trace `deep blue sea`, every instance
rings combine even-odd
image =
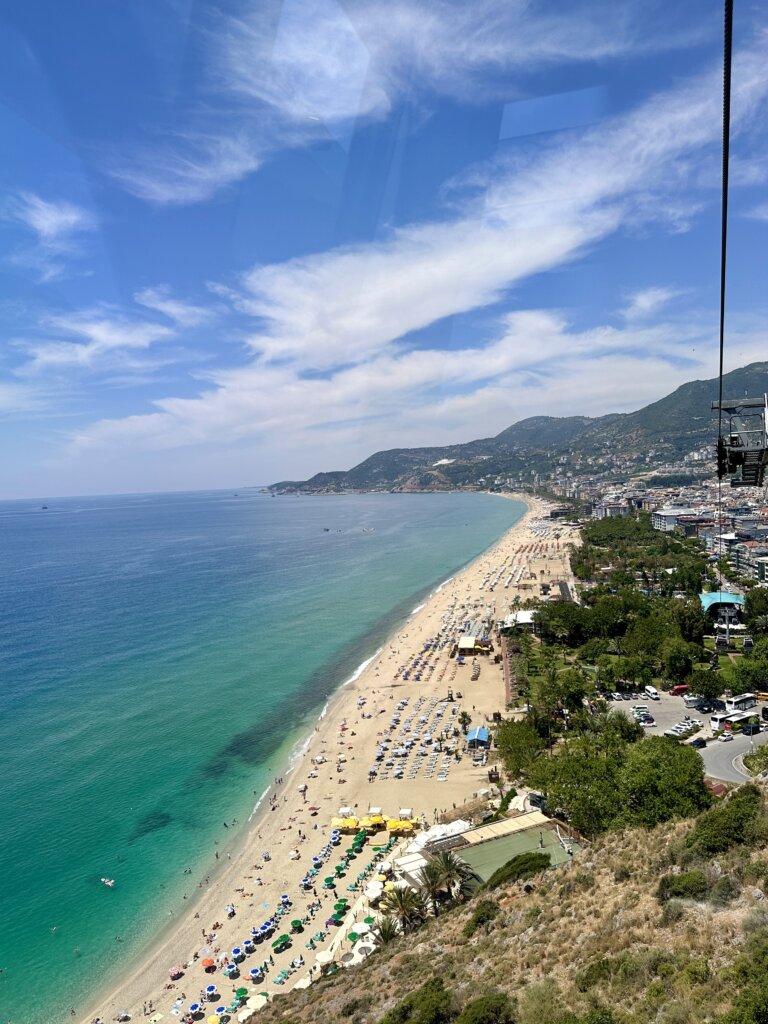
[[[278,497],[247,491],[0,502],[0,1022],[51,1024],[70,1020],[69,1007],[85,1012],[91,995],[128,965],[179,908],[189,865],[195,878],[212,871],[222,820],[244,819],[332,693],[431,589],[498,539],[525,511],[520,503],[480,494]],[[113,890],[100,885],[102,875],[118,880]]]

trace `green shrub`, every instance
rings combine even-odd
[[[614,872],[614,880],[618,883],[626,881],[631,877],[631,870],[625,865],[619,865]]]
[[[709,894],[709,899],[711,903],[717,906],[725,906],[733,900],[739,895],[740,889],[737,883],[732,877],[726,875],[719,878],[712,887]]]
[[[615,971],[614,962],[611,958],[604,957],[589,964],[582,970],[577,973],[575,977],[575,982],[577,989],[581,992],[586,992],[596,985],[609,980]]]
[[[606,1008],[592,1008],[582,1019],[581,1024],[616,1024],[616,1017],[610,1009]]]
[[[502,993],[495,993],[486,995],[472,1001],[466,1005],[457,1020],[456,1024],[515,1024],[515,1018],[509,997]]]
[[[758,841],[763,833],[762,796],[757,787],[750,784],[741,787],[721,803],[700,815],[686,840],[687,846],[703,856],[709,856],[723,852],[737,845],[752,845]]]
[[[702,899],[707,893],[709,887],[704,873],[698,869],[676,875],[665,875],[660,879],[656,894],[658,899],[663,903],[673,898],[688,899]]]
[[[478,927],[494,919],[498,914],[500,910],[498,903],[493,900],[486,899],[480,901],[475,908],[472,915],[463,930],[463,934],[468,938],[474,935]]]
[[[363,996],[358,998],[353,998],[341,1006],[339,1013],[344,1017],[351,1017],[357,1013],[367,1010],[372,1004],[372,996]]]
[[[486,883],[486,888],[493,889],[503,884],[530,878],[544,870],[550,866],[550,854],[538,851],[520,854],[512,858],[493,873]]]
[[[661,925],[667,927],[676,923],[684,916],[684,908],[681,902],[675,899],[672,899],[664,904],[661,916]]]
[[[410,994],[384,1015],[380,1024],[448,1024],[456,1018],[456,1012],[451,994],[445,990],[442,979],[435,976],[414,992]]]

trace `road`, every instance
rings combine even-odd
[[[707,775],[722,781],[742,783],[751,777],[735,765],[734,761],[741,755],[748,753],[753,749],[752,740],[755,748],[768,742],[768,732],[750,737],[738,735],[731,742],[709,741],[707,747],[698,752],[702,757]],[[615,702],[612,706],[631,715],[630,709],[634,703],[645,704],[657,723],[655,727],[647,730],[647,734],[652,735],[656,734],[663,735],[664,730],[669,728],[689,715],[704,721],[704,727],[699,734],[709,740],[711,736],[709,725],[710,715],[701,713],[694,709],[686,709],[682,697],[671,697],[665,693],[660,693],[660,700],[655,702],[641,696],[638,700]],[[759,716],[762,705],[758,704],[756,711]]]

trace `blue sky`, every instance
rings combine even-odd
[[[0,7],[0,332],[0,497],[240,486],[349,467],[380,448],[448,443],[494,434],[529,414],[598,414],[639,408],[690,379],[716,376],[718,286],[722,15],[719,1],[591,0],[354,3],[337,0],[148,0],[129,4],[99,0],[32,0]],[[759,4],[741,4],[736,9],[727,363],[729,369],[766,356],[765,252],[768,241],[768,21]]]

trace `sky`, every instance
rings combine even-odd
[[[460,442],[489,436],[530,415],[598,415],[641,408],[687,381],[717,376],[722,80],[722,4],[704,0],[477,0],[462,2],[398,0],[135,0],[6,0],[0,14],[0,498],[251,486],[351,467],[376,450]],[[765,276],[768,241],[768,18],[763,4],[741,2],[735,14],[726,370],[768,356]]]

